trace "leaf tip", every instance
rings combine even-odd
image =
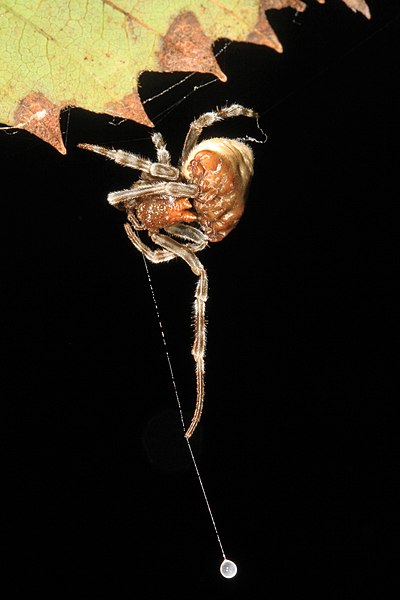
[[[105,108],[107,114],[121,118],[132,120],[140,124],[150,127],[154,127],[154,125],[146,113],[137,91],[133,90],[131,93],[125,96],[120,100],[108,102]]]
[[[161,48],[158,54],[159,63],[162,70],[168,72],[178,72],[176,71],[210,73],[223,82],[227,81],[227,77],[220,68],[212,49],[212,41],[205,35],[197,18],[192,12],[188,11],[180,14],[174,19],[165,35],[163,36]]]
[[[60,110],[67,105],[59,106],[51,102],[46,96],[39,92],[32,92],[20,101],[17,108],[14,113],[14,123],[16,128],[24,129],[35,135],[52,146],[61,153],[65,155],[67,151],[63,141],[60,126]]]
[[[344,0],[344,1],[350,9],[354,12],[359,12],[364,15],[363,16],[369,20],[371,19],[371,13],[369,8],[365,1],[366,0]]]
[[[258,20],[254,28],[247,37],[247,42],[270,47],[279,53],[283,53],[283,47],[268,20],[265,13],[267,10],[276,9],[280,9],[290,7],[299,12],[304,12],[306,5],[300,0],[262,0],[260,8]]]

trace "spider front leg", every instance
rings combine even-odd
[[[151,239],[157,244],[162,247],[165,251],[183,259],[189,266],[194,274],[198,276],[198,280],[195,291],[194,310],[194,342],[192,348],[192,353],[196,367],[196,405],[193,417],[189,426],[185,433],[185,438],[189,439],[196,428],[200,420],[203,408],[205,391],[204,387],[205,369],[206,329],[205,311],[208,294],[208,280],[206,270],[198,258],[190,248],[165,235],[157,233],[150,233]]]
[[[161,162],[154,162],[123,150],[116,150],[95,145],[83,143],[77,145],[79,147],[107,157],[116,163],[129,168],[138,170],[152,177],[162,179],[169,181],[175,181],[179,179],[179,170],[169,164],[169,154],[166,149],[165,144],[160,134],[153,134],[153,142],[156,148],[158,157]]]

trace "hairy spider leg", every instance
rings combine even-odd
[[[178,224],[171,225],[165,228],[166,232],[171,235],[190,242],[189,247],[193,252],[197,252],[203,250],[208,244],[208,238],[203,231],[193,226],[182,223]]]
[[[122,203],[126,203],[126,208],[130,208],[135,206],[137,200],[146,196],[152,196],[156,195],[163,196],[169,196],[175,198],[195,198],[198,193],[198,188],[197,184],[189,184],[178,182],[150,182],[152,183],[137,181],[132,188],[109,193],[107,198],[109,203],[114,206]]]
[[[175,181],[179,179],[180,174],[178,168],[172,166],[167,162],[162,161],[158,162],[152,162],[152,161],[126,151],[106,148],[96,145],[82,143],[77,146],[107,157],[116,163],[129,168],[137,170],[157,178],[162,178],[171,181]],[[161,142],[157,138],[155,143],[157,154],[160,152],[162,159],[167,158],[165,152],[170,156],[164,145],[164,150],[162,144],[163,141],[161,137]]]
[[[190,153],[197,143],[200,136],[204,128],[208,127],[219,121],[234,117],[243,116],[253,118],[258,118],[258,113],[251,109],[246,108],[238,104],[232,104],[231,106],[219,109],[215,111],[205,113],[191,123],[183,147],[180,164],[183,165],[187,159]]]
[[[206,330],[205,309],[208,296],[208,280],[206,271],[203,265],[192,250],[173,239],[165,235],[157,233],[149,233],[152,240],[157,244],[172,254],[183,259],[189,266],[194,274],[199,278],[195,289],[194,312],[194,342],[192,348],[192,353],[196,367],[196,386],[197,390],[195,411],[190,424],[185,433],[186,440],[190,438],[197,426],[201,417],[204,401],[204,396],[205,362],[204,364],[206,341]]]
[[[205,362],[206,330],[205,309],[208,296],[208,278],[204,267],[195,254],[193,250],[173,239],[159,233],[149,233],[151,240],[162,248],[153,250],[143,242],[133,230],[130,224],[126,223],[124,227],[129,239],[136,248],[140,252],[150,261],[154,263],[161,263],[180,257],[189,265],[193,273],[199,277],[195,290],[194,313],[194,329],[195,337],[192,349],[192,353],[196,366],[196,404],[194,414],[189,427],[185,432],[186,439],[190,438],[198,424],[201,417],[204,401],[205,388],[204,384],[205,372]],[[130,220],[131,215],[127,215]]]
[[[168,165],[170,164],[171,158],[169,153],[166,147],[166,144],[161,133],[157,132],[152,134],[151,138],[157,152],[157,158],[158,162]]]
[[[125,223],[124,227],[128,237],[131,242],[139,252],[140,252],[150,261],[154,263],[158,263],[167,262],[178,257],[176,254],[165,249],[161,248],[153,250],[143,242],[140,238],[134,231],[129,223]],[[129,221],[131,216],[128,214]]]
[[[195,410],[191,423],[185,434],[186,439],[189,439],[200,421],[203,408],[205,391],[205,367],[206,327],[205,311],[208,294],[208,281],[207,274],[204,268],[199,273],[199,279],[196,286],[194,306],[195,322],[194,321],[195,337],[192,352],[196,366],[196,384],[197,390]]]

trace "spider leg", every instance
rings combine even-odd
[[[166,144],[161,134],[162,133],[154,132],[151,138],[157,152],[157,158],[158,162],[164,164],[169,165],[171,160],[170,155],[166,147]]]
[[[155,178],[162,178],[171,181],[176,181],[179,177],[179,170],[175,167],[171,166],[168,161],[152,162],[152,161],[126,151],[106,148],[96,145],[86,144],[78,144],[78,147],[88,150],[107,157],[116,163],[134,169],[141,171]],[[169,155],[168,151],[161,145],[163,141],[161,137],[161,142],[157,139],[157,146],[155,141],[158,155],[162,158],[167,158]]]
[[[195,411],[190,424],[185,433],[186,440],[190,438],[197,426],[201,417],[204,401],[204,392],[205,365],[204,361],[206,344],[206,329],[205,310],[208,293],[208,281],[207,274],[204,267],[192,250],[175,240],[167,236],[157,233],[150,233],[151,239],[157,244],[166,250],[183,259],[189,266],[194,274],[198,276],[198,280],[195,291],[194,310],[194,342],[192,348],[192,353],[196,366],[196,386],[197,390]]]
[[[154,250],[145,245],[127,222],[124,227],[130,241],[147,259],[154,263],[166,262],[177,257],[182,258],[199,278],[197,283],[195,292],[194,311],[195,316],[194,321],[195,338],[192,351],[196,366],[196,385],[197,393],[195,410],[191,423],[185,433],[187,440],[191,437],[200,420],[204,402],[204,386],[205,366],[204,362],[206,341],[205,307],[207,299],[208,281],[206,272],[202,264],[192,251],[178,242],[162,234],[150,233],[151,239],[162,248]]]
[[[198,188],[197,184],[189,184],[178,182],[161,182],[144,183],[139,181],[134,184],[132,188],[109,193],[107,198],[109,203],[114,206],[123,203],[127,203],[128,208],[135,205],[137,199],[147,196],[152,196],[156,195],[165,196],[170,196],[176,198],[195,198],[198,194]]]
[[[251,109],[246,108],[238,104],[232,104],[231,106],[219,109],[215,111],[205,113],[191,123],[184,144],[180,160],[181,164],[184,164],[190,153],[197,143],[200,136],[204,128],[208,127],[219,121],[229,118],[243,116],[254,118],[258,118],[258,113]]]
[[[169,251],[163,248],[153,250],[142,241],[139,237],[134,231],[129,223],[125,223],[124,227],[129,239],[136,249],[140,252],[150,261],[154,263],[159,263],[166,262],[173,259],[178,256],[174,253]]]
[[[206,247],[208,243],[208,239],[206,235],[199,229],[195,227],[182,223],[172,225],[165,228],[165,231],[169,234],[182,239],[186,240],[190,243],[189,247],[193,252],[197,252],[202,250]]]
[[[136,215],[133,211],[129,211],[126,213],[128,219],[133,226],[135,230],[141,230],[146,229],[145,225],[142,224],[136,216]]]

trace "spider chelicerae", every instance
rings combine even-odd
[[[205,309],[207,298],[208,281],[206,271],[196,254],[207,246],[209,242],[220,242],[237,224],[244,211],[244,206],[253,172],[253,152],[248,145],[239,140],[227,138],[210,138],[197,143],[204,128],[224,119],[241,116],[257,118],[258,114],[253,110],[236,104],[205,113],[191,123],[184,144],[178,167],[171,166],[171,158],[161,133],[153,133],[152,139],[157,155],[157,163],[123,150],[108,149],[97,145],[79,143],[79,147],[105,156],[119,164],[140,171],[141,175],[131,188],[109,193],[108,200],[110,204],[126,211],[128,221],[125,225],[126,232],[133,245],[151,262],[158,264],[178,257],[186,262],[198,279],[195,291],[194,310],[194,342],[192,348],[196,369],[196,406],[192,420],[184,435],[189,440],[200,420],[204,399],[206,331]],[[137,233],[145,229],[156,247],[152,248],[143,242]]]

